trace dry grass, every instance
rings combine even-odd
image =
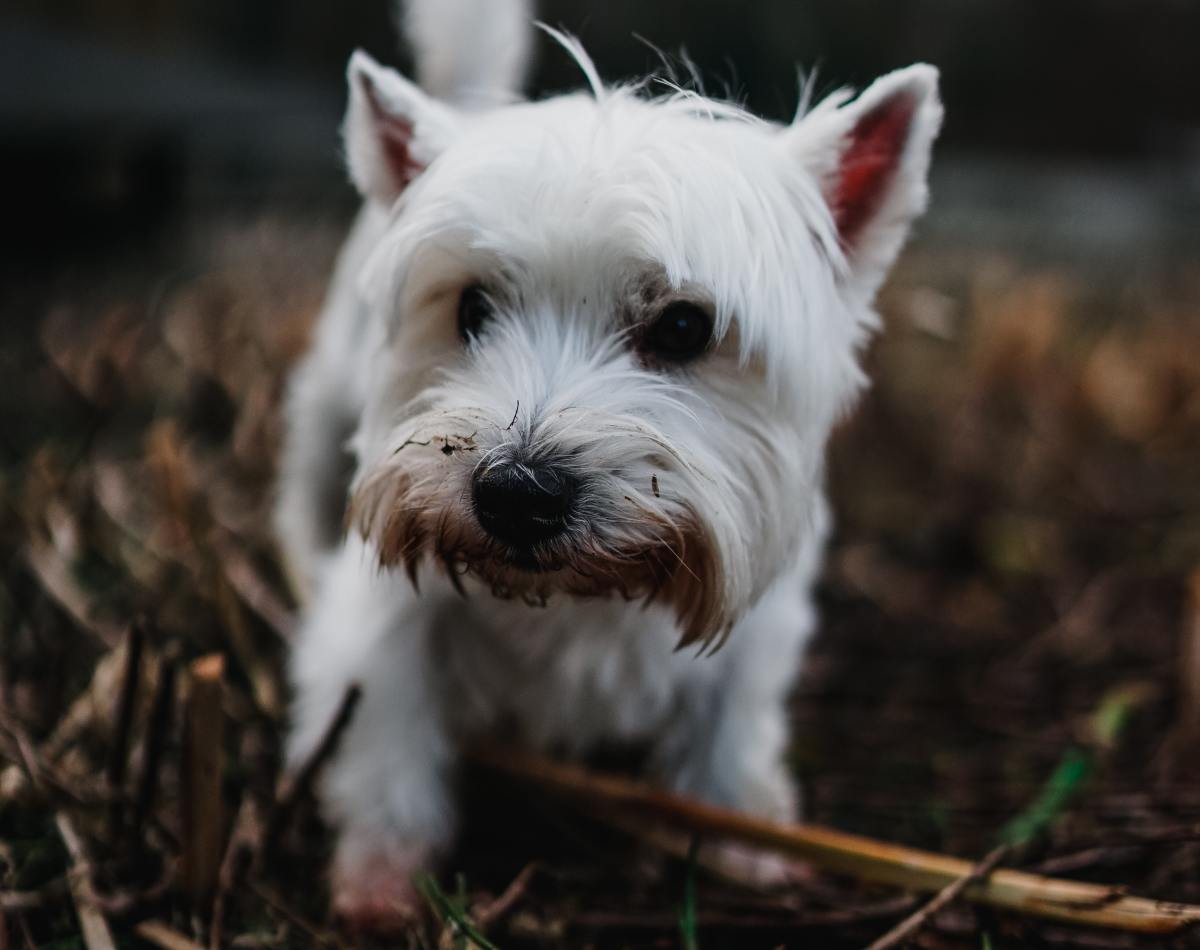
[[[917,250],[885,295],[888,330],[870,356],[876,387],[836,440],[830,474],[840,526],[820,592],[825,620],[796,696],[793,765],[806,784],[806,818],[865,835],[965,856],[986,854],[1012,819],[1039,809],[1031,838],[1007,865],[1114,884],[1164,900],[1200,902],[1200,794],[1197,790],[1200,522],[1200,285],[1186,266],[1145,281]],[[8,316],[0,364],[12,381],[0,395],[2,429],[0,646],[0,850],[0,946],[80,946],[80,860],[104,924],[124,946],[136,939],[276,947],[355,943],[328,918],[322,876],[329,841],[306,800],[293,803],[265,861],[226,841],[260,841],[275,802],[285,688],[280,673],[294,614],[266,530],[283,371],[301,349],[337,242],[336,230],[267,222],[202,230],[185,268],[164,279],[135,264],[102,286],[71,282],[5,293]],[[687,877],[554,801],[466,772],[467,829],[413,945],[462,944],[455,921],[473,920],[500,947],[677,945]],[[865,946],[914,908],[894,891],[817,873],[789,893],[761,894],[701,876],[688,903],[688,933],[702,946]],[[1133,946],[1135,939],[954,906],[925,924],[915,939],[928,948],[995,946]],[[223,808],[184,808],[183,764],[210,769],[215,741]],[[197,730],[188,715],[212,707],[213,653],[225,657],[217,698],[225,728]],[[136,658],[122,646],[135,619],[144,633]],[[1111,697],[1138,694],[1113,727]],[[77,845],[69,854],[60,837],[64,817]]]

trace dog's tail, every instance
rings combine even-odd
[[[403,31],[413,49],[418,80],[424,89],[444,101],[475,108],[500,104],[513,100],[520,92],[529,63],[532,35],[532,0],[399,0]]]

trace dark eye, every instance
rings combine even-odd
[[[492,316],[494,311],[490,299],[482,288],[477,285],[472,285],[464,289],[460,297],[458,309],[458,326],[460,337],[466,342],[476,339],[480,334],[485,324]]]
[[[668,305],[646,329],[641,342],[642,349],[659,360],[678,363],[687,362],[703,354],[708,347],[712,336],[712,320],[705,310],[693,303],[680,301]]]

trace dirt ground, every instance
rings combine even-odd
[[[835,438],[828,478],[839,523],[819,592],[823,621],[797,688],[791,763],[803,783],[805,820],[973,859],[1007,838],[1027,839],[1005,865],[1116,885],[1159,900],[1200,903],[1200,269],[1195,261],[1103,274],[984,253],[916,245],[883,294],[886,330],[867,358],[875,386]],[[229,860],[215,896],[200,866],[226,855],[225,828],[260,832],[275,795],[286,689],[280,672],[295,611],[273,556],[268,521],[283,373],[303,347],[340,234],[333,225],[267,217],[198,227],[179,247],[123,269],[48,276],[3,290],[0,521],[0,947],[82,947],[79,887],[88,888],[120,947],[142,945],[150,919],[202,943],[270,947],[362,944],[328,916],[323,873],[329,842],[306,795],[276,828],[267,859],[247,869]],[[462,946],[467,939],[448,920],[466,914],[496,946],[864,947],[917,905],[896,891],[817,872],[792,889],[763,893],[707,878],[585,819],[561,802],[470,769],[462,777],[468,825],[419,930],[379,945]],[[930,921],[913,944],[927,948],[1141,946],[1134,937],[956,906]],[[226,658],[216,701],[224,756],[206,779],[183,762],[184,693],[203,704],[195,660],[216,652]],[[216,789],[210,857],[183,852],[185,798],[199,786]],[[140,663],[128,659],[131,624],[139,629]],[[1200,946],[1187,934],[1154,946]]]

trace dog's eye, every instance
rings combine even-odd
[[[689,361],[703,354],[711,340],[713,327],[711,317],[698,305],[684,301],[679,301],[668,305],[646,329],[641,342],[642,348],[648,353],[659,360],[680,363]]]
[[[472,285],[465,288],[460,297],[458,309],[458,326],[460,337],[466,342],[476,339],[486,323],[493,315],[492,303],[482,288],[477,285]]]

